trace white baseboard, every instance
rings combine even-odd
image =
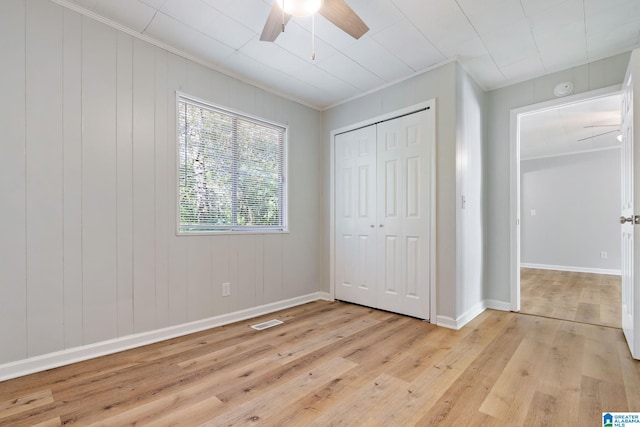
[[[460,329],[484,311],[485,311],[487,307],[485,301],[481,301],[461,315],[455,319],[448,316],[437,316],[437,325],[440,326],[451,329],[458,330]]]
[[[595,274],[599,274],[614,275],[621,276],[621,270],[609,269],[604,269],[581,267],[567,266],[549,265],[543,264],[525,263],[521,263],[521,267],[526,268],[561,271],[574,272],[588,273]]]
[[[480,302],[460,316],[458,318],[454,319],[448,316],[437,316],[436,324],[439,326],[451,329],[458,330],[465,326],[468,323],[487,309],[491,309],[503,311],[511,311],[511,303],[489,299]]]
[[[284,309],[300,305],[317,300],[327,300],[332,301],[330,294],[325,292],[317,292],[310,294],[259,306],[235,312],[174,326],[118,338],[46,354],[0,365],[0,381],[18,377],[114,353],[201,331],[267,314]]]
[[[502,311],[511,311],[512,309],[511,303],[497,300],[490,299],[486,299],[484,302],[487,309],[492,309]]]
[[[435,324],[440,327],[442,327],[456,330],[460,328],[457,325],[456,320],[448,316],[438,315],[436,318]]]

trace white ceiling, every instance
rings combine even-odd
[[[640,0],[345,0],[371,29],[361,39],[355,40],[320,16],[316,16],[316,61],[311,60],[311,18],[293,18],[274,44],[258,40],[274,0],[55,0],[63,4],[74,4],[155,40],[178,49],[228,73],[319,109],[328,107],[408,77],[456,57],[486,90],[609,56],[640,45]]]
[[[572,104],[523,116],[520,121],[520,152],[522,160],[615,148],[621,147],[617,137],[620,133],[621,111],[621,95],[617,94]]]

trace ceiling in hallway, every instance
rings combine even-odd
[[[523,116],[520,122],[520,151],[522,160],[606,149],[616,148],[621,145],[617,138],[620,134],[621,110],[621,95],[617,94],[571,104]]]

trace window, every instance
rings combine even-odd
[[[178,96],[178,117],[179,195],[178,233],[195,233],[225,231],[286,231],[285,142],[287,128],[232,112],[182,96]]]

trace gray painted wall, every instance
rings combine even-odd
[[[488,92],[487,97],[487,120],[486,161],[484,179],[486,183],[486,204],[485,229],[487,237],[485,279],[487,298],[510,303],[510,137],[510,110],[554,99],[553,89],[558,83],[570,80],[574,85],[574,93],[581,93],[622,83],[628,63],[630,52],[619,55],[537,78],[524,82]]]
[[[0,356],[0,364],[80,346],[185,323],[316,292],[320,288],[321,263],[321,173],[321,113],[206,68],[46,0],[4,0],[0,2],[0,55],[3,59],[0,86],[3,101],[0,107]],[[289,234],[192,236],[176,237],[175,90],[289,126]],[[231,282],[232,296],[221,298],[221,282]]]
[[[621,270],[620,249],[620,228],[617,220],[620,210],[620,149],[600,151],[521,161],[521,262],[579,269]],[[601,251],[607,252],[607,259],[601,259]],[[535,215],[530,214],[535,209]]]

